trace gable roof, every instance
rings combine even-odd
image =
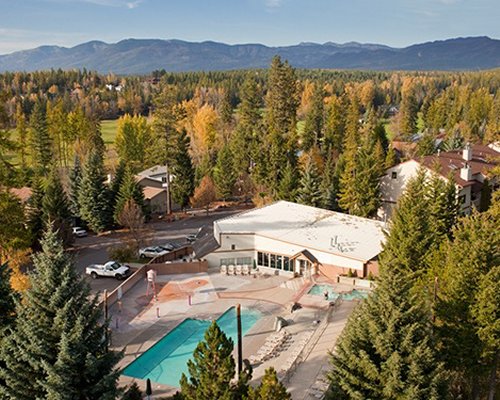
[[[157,196],[163,192],[166,192],[166,189],[153,187],[148,186],[144,186],[146,187],[143,187],[144,198],[147,200],[150,200]]]
[[[413,159],[428,168],[434,170],[437,164],[439,170],[439,174],[446,178],[452,173],[457,184],[464,187],[473,185],[477,181],[473,180],[469,181],[463,180],[460,176],[460,170],[467,163],[472,170],[472,176],[479,174],[484,175],[499,163],[500,159],[500,153],[487,146],[481,145],[472,145],[472,159],[469,161],[465,161],[462,156],[462,150],[454,150],[420,158]]]

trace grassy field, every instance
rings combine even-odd
[[[117,131],[117,124],[118,120],[103,120],[101,123],[101,131],[104,142],[105,143],[107,152],[105,162],[106,166],[111,166],[116,164],[117,156],[114,146],[114,143]],[[7,153],[6,157],[7,161],[11,163],[15,166],[19,165],[20,161],[20,156],[15,152]],[[10,132],[10,137],[13,141],[17,140],[17,132],[14,128]],[[27,146],[27,143],[24,145]]]

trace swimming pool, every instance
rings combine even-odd
[[[202,341],[206,330],[210,325],[212,321],[187,318],[161,339],[157,343],[126,367],[122,373],[126,376],[142,379],[146,379],[163,384],[178,387],[182,373],[187,373],[187,362],[192,356],[193,352],[200,341]],[[236,308],[231,307],[216,320],[219,326],[227,336],[232,338],[236,347],[237,343]],[[241,317],[242,323],[242,333],[244,336],[261,317],[261,313],[257,310],[242,309]]]
[[[311,288],[307,294],[319,296],[324,296],[324,293],[327,292],[329,301],[333,301],[342,295],[342,299],[349,301],[353,300],[364,299],[368,298],[369,292],[360,290],[354,289],[350,292],[340,294],[340,293],[335,292],[332,286],[327,284],[314,284]]]

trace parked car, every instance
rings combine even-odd
[[[171,242],[168,242],[164,244],[159,246],[160,247],[168,251],[171,251],[177,249],[181,247],[179,244]]]
[[[91,276],[93,279],[97,279],[99,277],[113,277],[117,279],[122,279],[128,276],[131,271],[129,265],[123,265],[115,261],[109,261],[104,264],[95,264],[89,265],[86,269],[86,274]]]
[[[151,247],[141,248],[139,251],[139,257],[142,258],[153,258],[162,255],[166,254],[170,251],[165,248],[161,246],[149,246]]]
[[[195,242],[197,238],[196,235],[197,234],[190,234],[186,236],[186,240],[190,243],[191,243]]]
[[[86,237],[87,235],[87,231],[84,229],[80,227],[73,227],[72,230],[73,235],[77,237]]]

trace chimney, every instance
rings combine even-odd
[[[468,164],[469,163],[465,163],[465,166],[461,168],[460,173],[460,178],[466,181],[471,181],[472,179],[472,170]],[[465,153],[465,150],[464,151]]]
[[[472,159],[472,149],[469,143],[467,143],[463,151],[463,160],[467,162],[471,161]]]

